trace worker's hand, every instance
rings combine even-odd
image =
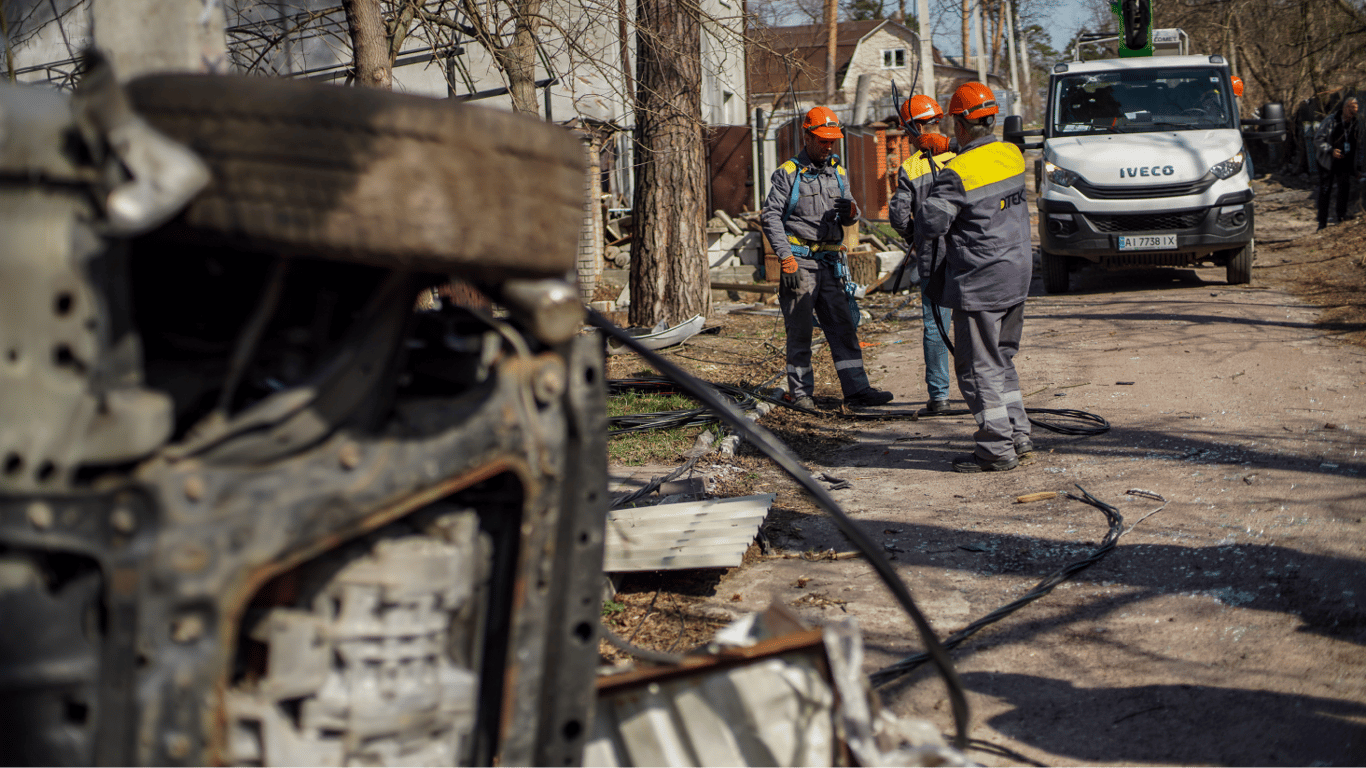
[[[950,147],[950,141],[948,137],[944,135],[936,133],[922,133],[914,139],[917,148],[931,155],[931,156],[941,154],[948,151]]]
[[[782,289],[786,291],[794,291],[798,289],[800,284],[799,277],[800,269],[796,258],[791,255],[781,261],[781,276],[780,280]]]
[[[1332,154],[1333,159],[1341,159],[1343,156],[1342,150],[1338,149],[1333,149]]]
[[[842,197],[834,199],[834,209],[839,219],[840,223],[847,225],[854,223],[857,219],[857,204],[851,199]]]

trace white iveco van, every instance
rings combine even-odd
[[[1019,117],[1006,118],[1005,138],[1027,148],[1043,148],[1042,164],[1036,165],[1042,270],[1047,291],[1058,294],[1069,289],[1069,273],[1088,261],[1109,269],[1139,266],[1186,266],[1204,262],[1226,266],[1229,284],[1249,283],[1254,252],[1254,216],[1250,169],[1227,64],[1221,56],[1184,55],[1057,63],[1050,78],[1045,121],[1042,130],[1023,131]],[[1241,121],[1271,130],[1248,132],[1248,138],[1283,138],[1283,118]],[[1263,117],[1280,118],[1279,105],[1266,105]],[[1042,144],[1025,144],[1025,136],[1043,134]]]

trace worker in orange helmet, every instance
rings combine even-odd
[[[1244,84],[1242,78],[1237,75],[1231,75],[1232,91],[1235,98],[1241,98],[1244,91]]]
[[[844,136],[838,118],[830,109],[818,106],[808,111],[802,125],[804,150],[774,171],[760,218],[763,230],[781,264],[779,300],[784,316],[786,335],[786,371],[789,396],[795,406],[814,411],[814,376],[811,364],[813,313],[819,321],[831,351],[846,406],[880,406],[894,399],[892,394],[870,386],[857,336],[857,308],[843,255],[844,226],[857,222],[858,208],[849,195],[847,175],[835,152],[836,142]]]
[[[999,109],[991,89],[981,82],[969,82],[955,90],[948,109],[960,150],[937,175],[925,199],[918,202],[915,211],[916,235],[923,238],[945,238],[942,255],[920,254],[921,273],[931,277],[926,293],[938,304],[953,309],[954,362],[960,391],[977,423],[974,452],[951,460],[958,472],[1004,471],[1013,469],[1032,454],[1033,447],[1014,362],[1022,334],[1024,303],[1029,290],[1032,262],[1028,211],[1025,201],[1025,162],[1018,147],[998,140],[992,132]]]
[[[917,203],[927,196],[933,179],[930,160],[941,167],[956,155],[951,151],[949,138],[938,131],[943,115],[942,107],[928,95],[914,95],[900,106],[900,114],[904,125],[914,124],[919,131],[912,140],[917,149],[901,166],[897,175],[897,187],[889,205],[890,223],[910,247],[906,259],[917,264],[920,254],[943,248],[942,238],[924,238],[915,226],[914,214]],[[928,400],[924,413],[931,415],[949,413],[950,377],[949,354],[940,329],[947,329],[951,321],[949,310],[939,306],[926,294],[927,276],[922,273],[919,280],[923,320],[922,345]]]

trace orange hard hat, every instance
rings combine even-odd
[[[913,121],[925,121],[940,118],[944,115],[938,103],[927,95],[919,94],[908,99],[901,105],[900,112],[902,119],[908,122]]]
[[[832,110],[822,106],[817,106],[808,111],[803,123],[803,129],[819,138],[828,140],[843,138],[840,122]]]
[[[955,91],[950,101],[949,114],[954,115],[961,115],[970,120],[976,120],[998,114],[999,110],[992,91],[989,87],[980,82],[973,81],[964,84]]]
[[[1238,98],[1242,97],[1244,90],[1244,84],[1242,78],[1236,75],[1232,75],[1231,78],[1233,95]]]

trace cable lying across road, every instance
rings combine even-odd
[[[617,416],[608,418],[609,435],[712,424],[720,421],[720,417],[705,408],[697,408]],[[1108,431],[1111,427],[1107,420],[1096,414],[1073,409],[1025,408],[1033,425],[1059,434],[1077,436],[1094,436]],[[710,386],[727,397],[742,411],[751,412],[761,400],[802,412],[820,414],[796,406],[790,402],[735,385],[707,382]],[[664,377],[637,377],[629,379],[616,379],[607,381],[609,396],[629,391],[640,391],[664,394],[678,392],[678,385]],[[903,411],[868,409],[850,412],[853,418],[877,420],[881,419],[922,418],[918,411]],[[967,409],[955,409],[934,416],[934,418],[971,415]],[[1081,424],[1059,423],[1056,419],[1071,419]],[[1056,418],[1035,418],[1039,414]]]
[[[1066,494],[1068,498],[1084,502],[1099,509],[1105,516],[1109,524],[1109,529],[1100,546],[1084,559],[1067,565],[1041,580],[1034,588],[1018,599],[1000,607],[956,632],[943,641],[944,650],[951,651],[981,629],[1000,620],[1050,593],[1059,585],[1105,558],[1114,548],[1118,539],[1126,532],[1123,527],[1123,517],[1115,507],[1096,498],[1079,485],[1076,486],[1083,495]],[[923,653],[907,657],[871,674],[870,681],[875,686],[883,686],[910,673],[927,661],[930,656]]]

